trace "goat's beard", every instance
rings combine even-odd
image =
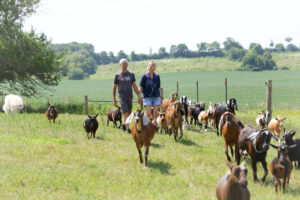
[[[140,122],[136,124],[136,127],[137,131],[141,131],[142,129],[141,122]]]

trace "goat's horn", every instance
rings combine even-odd
[[[271,132],[272,137],[278,142],[278,140],[280,144],[280,138],[279,140],[273,132]]]

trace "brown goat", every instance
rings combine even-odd
[[[161,108],[161,112],[165,112],[169,107],[171,104],[175,102],[178,97],[178,95],[176,92],[171,94],[171,98],[169,99],[163,99]]]
[[[122,124],[122,116],[121,107],[117,106],[117,109],[110,109],[107,115],[107,126],[109,125],[109,121],[112,121],[114,125],[115,128],[117,125],[117,123],[115,122],[119,121],[120,123],[119,127],[117,128],[120,128]]]
[[[152,140],[154,136],[155,132],[155,127],[152,123],[151,121],[146,118],[149,121],[147,125],[144,125],[144,113],[142,110],[138,110],[134,112],[135,121],[134,122],[131,131],[131,133],[136,144],[136,147],[138,151],[140,160],[140,163],[143,163],[143,158],[141,150],[142,147],[145,146],[145,162],[144,169],[148,168],[147,167],[147,164],[149,151],[150,143]]]
[[[220,180],[218,184],[216,189],[216,193],[218,200],[249,200],[250,198],[250,193],[247,187],[248,182],[247,179],[247,174],[246,163],[245,161],[241,164],[243,165],[233,166],[229,163],[231,162],[227,162],[230,172],[223,176]]]
[[[45,114],[46,114],[47,117],[49,121],[50,124],[52,119],[54,124],[55,122],[55,121],[58,116],[58,112],[56,108],[55,107],[56,103],[52,104],[48,103],[48,107],[49,106]]]
[[[200,129],[201,129],[203,125],[205,129],[205,131],[207,131],[208,125],[208,113],[204,111],[201,111],[199,115],[198,116],[198,120],[200,123]]]
[[[168,132],[168,128],[165,117],[165,113],[159,113],[159,114],[156,120],[158,125],[159,126],[161,130],[160,129],[160,133],[162,133],[162,130],[163,128],[166,134]]]
[[[279,118],[273,118],[268,125],[268,129],[272,132],[276,134],[275,135],[278,137],[276,138],[280,138],[281,131],[283,126],[283,121],[287,118],[281,118],[277,117]]]
[[[235,117],[233,113],[229,112],[226,112],[222,114],[219,124],[220,133],[224,136],[224,140],[225,152],[228,161],[232,161],[231,160],[228,154],[228,146],[229,146],[231,150],[231,154],[233,155],[233,146],[235,146],[235,159],[238,165],[240,163],[240,159],[239,148],[238,142],[241,130],[240,125],[239,127],[239,122]]]
[[[177,141],[182,138],[183,134],[182,123],[182,117],[184,114],[184,112],[182,104],[178,101],[170,105],[166,112],[166,119],[168,127],[171,127],[172,131],[174,134],[174,139]],[[180,136],[178,139],[178,127],[180,130]],[[169,133],[170,135],[170,132]]]
[[[293,168],[292,162],[290,160],[288,156],[288,149],[291,148],[295,147],[297,145],[293,145],[287,146],[285,142],[279,146],[280,147],[270,144],[273,148],[277,149],[278,155],[274,158],[270,164],[270,170],[273,175],[274,179],[275,191],[278,192],[278,184],[281,191],[281,185],[280,178],[284,179],[283,180],[283,192],[285,192],[285,187],[286,183],[288,188],[289,183],[290,175]]]
[[[208,119],[210,123],[210,126],[213,127],[215,126],[215,113],[216,105],[218,104],[214,104],[210,103],[210,106],[209,104],[207,112],[208,114]]]

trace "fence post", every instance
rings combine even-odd
[[[198,79],[196,82],[197,94],[197,104],[198,102]]]
[[[177,89],[176,92],[177,90],[177,97],[179,97],[179,87],[178,80],[176,85]]]
[[[267,105],[266,111],[270,113],[269,115],[269,119],[267,119],[268,123],[272,117],[272,112],[271,114],[272,110],[272,80],[268,80],[266,83],[266,100],[267,104],[266,107]]]
[[[85,96],[85,114],[88,115],[88,96]]]
[[[227,78],[225,78],[225,105],[227,102]]]

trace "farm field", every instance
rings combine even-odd
[[[173,138],[167,135],[156,134],[150,148],[148,169],[143,171],[143,165],[139,164],[138,154],[132,136],[110,126],[106,128],[106,120],[104,116],[98,117],[99,128],[95,139],[88,140],[81,124],[87,116],[62,114],[58,118],[56,124],[49,124],[44,114],[22,114],[7,116],[0,113],[0,171],[1,175],[0,184],[0,199],[216,199],[215,188],[221,176],[228,171],[223,144],[223,137],[217,137],[214,129],[205,133],[201,132],[195,127],[187,127],[184,131],[184,136],[181,141],[175,142]],[[253,182],[251,168],[248,160],[248,187],[251,194],[251,199],[294,199],[299,199],[300,193],[300,169],[293,169],[289,188],[285,194],[274,192],[273,179],[269,171],[265,184],[261,185]],[[241,111],[236,113],[243,123],[254,125],[254,121],[257,111]],[[287,118],[287,128],[293,128],[294,119],[299,121],[299,113],[291,112],[292,119]],[[268,152],[267,159],[268,165],[277,152],[271,148]],[[260,164],[258,164],[258,178],[262,176],[263,170]],[[277,114],[286,111],[276,111]],[[299,132],[295,135],[299,138]]]
[[[228,80],[228,98],[235,97],[238,101],[239,106],[244,109],[265,108],[266,91],[265,80],[273,80],[273,107],[279,109],[298,109],[300,106],[299,102],[300,96],[300,85],[299,81],[300,73],[300,68],[293,70],[285,70],[254,72],[228,71],[213,71],[211,72],[203,71],[164,73],[160,74],[165,97],[176,90],[176,82],[179,81],[179,96],[185,95],[196,102],[196,81],[199,80],[199,100],[207,103],[212,102],[225,102],[225,93],[224,80],[226,76]],[[113,77],[110,79],[91,79],[78,81],[62,80],[59,86],[55,87],[51,92],[45,94],[45,96],[37,99],[33,98],[25,100],[31,104],[35,102],[47,104],[48,98],[52,102],[62,103],[79,102],[84,102],[84,96],[87,94],[90,100],[112,100],[112,95]],[[139,85],[140,75],[136,75],[137,83]],[[135,70],[131,68],[129,70]]]

